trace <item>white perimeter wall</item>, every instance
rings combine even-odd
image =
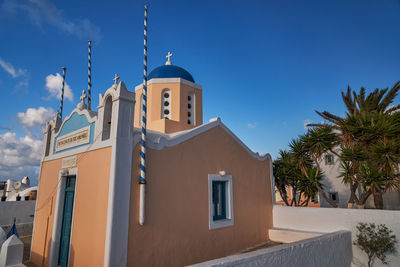
[[[384,265],[378,260],[376,260],[374,267],[383,266],[400,266],[400,211],[388,210],[373,210],[363,209],[365,210],[352,209],[330,208],[294,207],[274,206],[273,211],[273,223],[274,227],[305,231],[323,232],[327,233],[342,230],[348,230],[352,231],[352,239],[355,240],[356,227],[359,222],[369,223],[384,224],[392,230],[396,236],[398,241],[397,246],[397,255],[390,255],[388,258],[390,261],[389,265]],[[357,247],[353,245],[353,266],[366,266],[367,260],[366,254]],[[333,247],[331,249],[337,249]]]
[[[0,226],[13,224],[14,216],[16,219],[16,223],[19,224],[28,223],[32,223],[34,219],[33,214],[34,216],[35,210],[35,206],[36,200],[32,200],[30,201],[10,201],[0,202]]]
[[[352,257],[351,246],[351,233],[347,231],[340,231],[334,233],[295,242],[258,250],[246,253],[234,255],[193,265],[190,267],[226,267],[230,266],[241,267],[257,266],[280,267],[350,267]]]

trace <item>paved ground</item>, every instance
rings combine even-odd
[[[30,266],[29,262],[30,250],[31,246],[31,242],[32,236],[26,236],[20,238],[24,245],[23,263],[28,266]],[[245,253],[261,249],[279,245],[283,243],[276,242],[269,240],[265,242],[254,247],[246,249],[246,250],[239,252],[241,253]]]
[[[241,253],[245,253],[254,251],[265,248],[276,246],[281,244],[283,243],[278,242],[270,241],[272,240],[267,240],[267,241],[254,247],[246,249],[246,250],[239,252]]]
[[[29,260],[30,253],[31,243],[32,236],[24,236],[26,237],[21,237],[20,239],[24,244],[23,262],[25,264],[27,264]]]

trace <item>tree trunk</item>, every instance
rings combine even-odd
[[[290,206],[288,200],[288,196],[286,192],[283,192],[283,190],[281,190],[278,188],[279,193],[282,199],[286,205],[286,206]]]
[[[338,208],[338,205],[326,196],[325,192],[323,191],[321,187],[317,185],[317,188],[319,192],[320,192],[322,196],[332,207],[337,208]]]
[[[372,265],[373,255],[368,255],[368,267],[372,267]]]
[[[355,202],[357,202],[357,197],[356,192],[358,185],[358,183],[351,183],[350,186],[350,190],[351,192],[350,197],[348,203],[348,208],[353,208]]]
[[[296,200],[297,200],[296,197],[296,192],[295,194],[296,190],[293,186],[292,188],[292,199],[291,203],[292,205],[290,206],[293,206],[294,203],[294,206],[298,206]]]
[[[381,193],[377,192],[376,192],[373,194],[375,207],[377,209],[383,209],[383,195]]]
[[[300,206],[305,207],[307,207],[309,203],[310,199],[309,195],[306,199],[301,202]]]
[[[368,190],[362,193],[358,201],[357,202],[357,206],[364,206],[366,201],[371,194],[372,194],[371,189]]]
[[[302,192],[299,192],[298,197],[298,201],[297,199],[298,206],[301,206],[301,200]]]

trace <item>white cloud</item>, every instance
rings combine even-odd
[[[20,123],[24,126],[31,127],[36,127],[41,126],[55,117],[55,112],[52,108],[48,108],[40,107],[36,109],[34,108],[29,108],[24,112],[19,112],[17,115],[18,118]]]
[[[59,73],[56,73],[56,75],[51,74],[46,77],[46,90],[50,93],[50,97],[56,97],[57,99],[61,99],[62,84],[63,78]],[[67,83],[65,82],[64,94],[64,98],[70,100],[72,103],[73,99],[73,93],[71,89]]]
[[[20,179],[24,176],[30,176],[34,181],[37,180],[37,173],[39,168],[42,151],[42,141],[29,136],[25,136],[18,139],[15,133],[11,132],[0,134],[0,179],[3,180],[10,178],[16,179]]]
[[[27,71],[22,69],[16,69],[12,64],[5,61],[1,58],[0,59],[0,66],[8,73],[14,78],[16,78],[20,76],[25,75]]]
[[[247,126],[248,128],[253,129],[257,126],[257,123],[255,122],[253,123],[248,123]]]
[[[27,79],[26,79],[24,80],[23,80],[17,83],[19,84],[16,85],[16,89],[19,90],[24,89],[22,88],[27,88],[29,85],[29,83]]]
[[[20,112],[17,114],[18,122],[22,125],[25,132],[25,136],[18,138],[12,127],[0,127],[0,129],[7,130],[4,134],[0,134],[0,180],[4,180],[9,178],[16,179],[20,179],[24,176],[29,176],[32,180],[33,184],[37,183],[39,171],[40,162],[42,154],[43,138],[42,129],[45,123],[55,116],[54,110],[50,108],[40,107],[38,108],[29,108],[24,112]],[[38,130],[40,134],[37,138],[32,132]]]
[[[47,0],[23,0],[19,1],[13,0],[5,0],[2,7],[9,12],[16,13],[19,11],[26,12],[34,24],[41,29],[44,23],[54,26],[63,31],[83,39],[89,39],[100,40],[101,38],[100,28],[92,23],[90,20],[84,18],[82,19],[69,20],[64,17],[61,10],[57,8],[54,4]]]

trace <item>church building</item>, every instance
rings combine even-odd
[[[134,92],[128,91],[126,86],[116,74],[113,85],[99,96],[99,106],[92,110],[86,100],[85,92],[76,108],[65,118],[58,116],[47,123],[41,165],[30,261],[32,266],[105,266],[109,267],[130,266],[184,266],[234,254],[268,241],[268,231],[272,226],[273,189],[272,162],[269,154],[263,155],[252,152],[218,117],[203,124],[202,88],[188,71],[171,63],[170,54],[166,63],[150,72],[147,84],[147,95],[143,96],[143,84],[137,85]],[[145,193],[141,199],[140,174],[146,172]],[[143,133],[141,119],[143,112],[147,112],[147,125]],[[143,155],[141,136],[146,133],[146,153]],[[141,159],[145,156],[146,163],[145,171],[141,164]],[[147,106],[142,105],[146,96]]]

